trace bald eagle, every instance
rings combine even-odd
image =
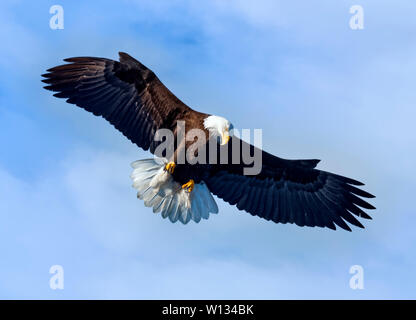
[[[196,111],[187,106],[165,87],[155,74],[141,63],[127,54],[119,52],[119,61],[104,58],[88,57],[77,57],[65,59],[66,64],[48,69],[42,81],[48,85],[43,88],[56,92],[53,96],[61,98],[107,120],[125,136],[139,147],[156,155],[158,147],[164,143],[173,151],[168,157],[166,152],[149,159],[139,160],[132,163],[133,171],[131,177],[139,199],[144,200],[144,204],[173,222],[180,221],[185,224],[191,220],[198,222],[202,219],[208,219],[210,213],[218,213],[218,208],[212,194],[250,214],[278,223],[294,223],[299,226],[324,227],[336,230],[336,226],[352,231],[347,223],[364,228],[355,216],[367,219],[372,219],[363,209],[375,209],[372,205],[362,199],[375,197],[357,186],[363,186],[361,182],[339,175],[316,169],[319,160],[290,160],[277,157],[254,146],[233,135],[233,125],[225,118]],[[189,159],[179,161],[180,152],[189,149],[194,141],[180,140],[179,123],[184,123],[184,135],[197,128],[207,140],[202,148],[205,159],[214,154],[215,161],[194,161],[201,149],[197,149]],[[261,169],[254,175],[245,174],[246,167],[241,150],[248,150],[250,154],[261,154]],[[174,140],[167,143],[168,139],[156,139],[160,129],[171,130]],[[208,142],[214,141],[214,149],[208,149]]]

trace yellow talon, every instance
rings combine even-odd
[[[189,193],[192,192],[193,189],[195,184],[193,179],[190,179],[188,182],[182,185],[182,188],[187,190]]]
[[[176,166],[177,165],[173,162],[170,162],[165,165],[165,170],[169,172],[171,174],[173,174],[174,170]]]

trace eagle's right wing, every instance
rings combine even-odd
[[[152,71],[126,53],[119,52],[120,62],[104,58],[86,57],[78,57],[65,59],[69,64],[62,65],[49,69],[42,81],[47,84],[46,89],[57,92],[53,95],[60,98],[67,98],[66,102],[74,104],[98,116],[102,116],[134,143],[145,150],[150,149],[153,154],[158,142],[153,140],[156,131],[161,128],[172,129],[178,117],[186,113],[195,112],[181,101],[168,89],[163,84]]]

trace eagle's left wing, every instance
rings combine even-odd
[[[276,157],[262,150],[262,165],[260,174],[251,176],[243,174],[243,159],[240,159],[240,164],[232,164],[232,144],[230,140],[229,149],[229,164],[212,165],[209,174],[204,178],[211,192],[232,205],[236,205],[238,209],[246,211],[259,217],[279,223],[294,223],[300,226],[316,226],[336,229],[335,224],[346,230],[352,231],[346,222],[364,228],[354,215],[362,218],[371,219],[360,207],[367,209],[376,209],[371,205],[359,197],[373,198],[374,196],[356,187],[364,184],[352,179],[331,173],[315,169],[318,160],[288,160]],[[233,136],[232,140],[236,140],[243,145],[249,145]],[[250,145],[252,155],[254,147]],[[240,151],[244,147],[240,146]]]

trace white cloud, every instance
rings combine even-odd
[[[212,111],[227,112],[242,124],[261,123],[267,131],[270,149],[283,156],[319,156],[325,160],[321,167],[364,180],[378,197],[374,220],[365,222],[367,229],[349,233],[272,224],[235,209],[219,200],[220,214],[198,224],[174,225],[154,214],[137,199],[129,178],[131,161],[148,156],[141,152],[122,154],[118,141],[103,151],[89,145],[81,150],[68,150],[61,162],[29,176],[24,175],[28,168],[22,168],[17,177],[4,169],[0,170],[0,249],[3,254],[0,295],[4,297],[46,297],[211,298],[255,298],[408,297],[412,290],[400,292],[405,283],[414,283],[412,254],[414,211],[410,205],[411,192],[409,188],[415,177],[413,155],[406,152],[415,140],[409,133],[414,115],[412,88],[414,71],[414,49],[408,43],[406,6],[374,7],[374,1],[368,1],[368,27],[362,35],[348,29],[348,4],[328,1],[328,5],[317,8],[304,2],[268,1],[257,3],[245,1],[219,1],[202,3],[178,1],[139,2],[140,16],[151,20],[156,30],[160,22],[184,23],[186,31],[198,27],[197,36],[205,36],[200,50],[211,50],[213,60],[195,63],[185,61],[190,53],[172,49],[162,41],[145,42],[140,29],[132,36],[128,31],[133,18],[114,36],[99,30],[98,24],[81,10],[73,13],[81,18],[67,37],[62,37],[58,45],[51,40],[44,45],[22,21],[7,21],[0,34],[7,44],[3,54],[6,68],[10,61],[19,65],[21,74],[41,72],[26,67],[43,63],[45,67],[70,53],[115,57],[118,49],[126,50],[171,72],[170,81],[185,93],[181,95]],[[61,296],[54,296],[47,287],[49,266],[61,262],[67,270],[67,287]],[[358,263],[369,269],[367,288],[363,293],[352,292],[347,287],[349,266]],[[55,103],[49,107],[61,111],[74,128],[88,131],[101,120],[87,120],[72,108],[57,108]],[[399,31],[383,25],[393,9]],[[106,126],[104,140],[117,134],[106,123],[100,122]],[[100,25],[112,20],[115,16],[103,16]],[[48,122],[44,119],[45,132],[51,134]],[[266,117],[258,118],[259,106]],[[28,56],[22,42],[32,51]],[[22,121],[11,121],[12,125],[22,125]],[[390,270],[395,270],[394,279],[390,279]],[[204,70],[195,70],[202,63]],[[278,119],[279,130],[274,130]],[[33,89],[37,98],[38,87]]]
[[[5,291],[0,293],[4,297],[16,296],[21,298],[23,289],[26,297],[109,298],[311,298],[382,297],[395,289],[396,284],[385,284],[377,277],[367,291],[358,296],[348,288],[349,266],[355,263],[367,264],[371,260],[355,247],[365,240],[369,249],[378,247],[368,232],[357,230],[353,233],[331,231],[268,223],[220,202],[220,214],[198,224],[173,224],[154,214],[137,199],[129,178],[131,161],[135,160],[136,155],[89,149],[82,149],[69,153],[69,157],[33,181],[24,182],[0,169],[0,191],[6,201],[0,201],[1,212],[8,217],[3,219],[1,237],[2,249],[9,245],[15,248],[4,255],[1,284]],[[45,288],[39,291],[39,286],[48,281],[47,271],[51,264],[61,263],[66,271],[66,288],[59,296]],[[374,263],[383,265],[388,253],[372,257]],[[10,275],[20,275],[20,282],[10,281]],[[22,263],[32,265],[30,270],[21,268]],[[35,253],[36,261],[30,258]],[[6,230],[14,230],[15,235]]]

